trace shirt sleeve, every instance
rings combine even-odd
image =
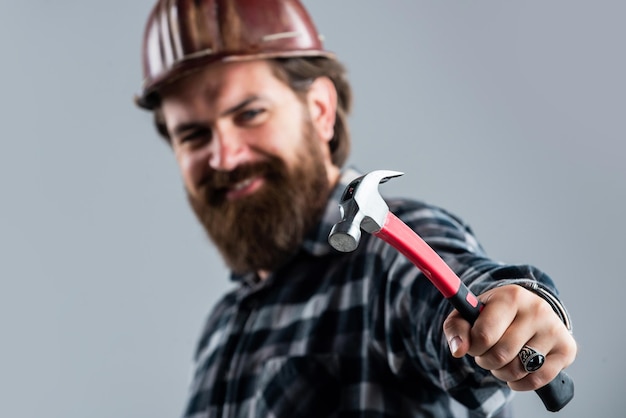
[[[503,407],[512,396],[510,389],[489,372],[479,367],[470,355],[458,360],[451,356],[443,331],[443,321],[453,309],[431,283],[410,261],[392,249],[382,247],[378,250],[387,252],[388,267],[385,284],[387,348],[395,352],[387,358],[408,358],[403,367],[408,363],[429,379],[432,384],[447,392],[455,399],[470,410],[482,415],[490,416]],[[510,265],[490,260],[469,227],[458,218],[442,209],[417,203],[403,203],[389,202],[391,210],[437,252],[473,293],[479,295],[492,288],[508,283],[515,284],[520,281],[536,283],[556,297],[557,291],[551,278],[535,267],[528,265]],[[396,364],[397,371],[401,373],[403,368]]]

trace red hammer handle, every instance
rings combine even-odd
[[[386,217],[383,228],[373,234],[389,244],[405,256],[420,269],[442,294],[461,314],[472,326],[484,306],[435,251],[420,237],[402,221],[389,211]],[[562,370],[550,383],[536,391],[547,410],[554,412],[559,411],[573,398],[574,392],[573,380]]]
[[[389,244],[405,256],[422,271],[441,293],[462,315],[465,319],[473,325],[483,306],[476,297],[444,261],[423,239],[392,213],[388,212],[383,228],[373,234]]]

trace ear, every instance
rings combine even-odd
[[[318,77],[313,82],[307,92],[307,104],[309,108],[310,116],[319,138],[326,143],[332,139],[334,134],[334,126],[336,117],[337,101],[337,91],[332,81],[327,77]]]

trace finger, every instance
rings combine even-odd
[[[499,379],[508,382],[519,382],[531,374],[531,369],[533,373],[537,373],[542,369],[548,357],[543,353],[547,353],[549,349],[542,349],[536,339],[530,339],[528,343],[519,348],[517,354],[514,355],[508,363],[499,368],[490,369],[493,375]],[[539,367],[531,367],[534,361]]]
[[[546,385],[554,379],[557,375],[563,369],[560,365],[563,360],[562,356],[558,354],[554,354],[545,356],[545,361],[542,367],[534,373],[521,372],[526,375],[517,380],[508,380],[507,382],[510,388],[516,391],[529,391],[538,389]]]
[[[474,357],[483,355],[501,340],[515,319],[516,311],[510,308],[511,306],[510,302],[505,299],[490,298],[488,294],[484,301],[484,308],[471,329],[470,337],[471,343],[468,353]]]
[[[470,323],[463,319],[457,310],[453,310],[451,314],[445,319],[443,326],[443,330],[451,352],[454,357],[459,358],[464,356],[468,351],[470,347],[470,335],[471,327]]]
[[[548,341],[539,338],[529,341],[527,345],[541,351],[540,344],[551,343],[555,341],[560,341],[550,349],[545,349],[547,353],[543,365],[536,372],[528,373],[525,371],[521,362],[519,362],[519,369],[524,370],[518,374],[523,377],[518,379],[512,378],[508,381],[511,388],[518,391],[535,390],[546,385],[556,377],[558,373],[566,368],[572,363],[576,356],[577,348],[575,341],[569,332],[554,340]],[[515,366],[513,361],[508,371],[510,372]]]
[[[540,344],[536,341],[532,340],[535,334],[533,329],[522,321],[518,321],[511,325],[497,342],[481,355],[475,357],[476,363],[482,368],[493,371],[499,371],[497,377],[507,381],[521,379],[524,375],[519,373],[524,371],[519,360],[519,353],[522,347],[530,340],[534,344]]]

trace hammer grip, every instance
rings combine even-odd
[[[418,267],[440,292],[460,313],[472,326],[484,306],[437,253],[414,231],[392,213],[389,210],[383,228],[373,234],[389,244],[405,256]],[[551,382],[535,391],[541,399],[548,411],[555,412],[560,410],[573,398],[574,392],[573,380],[562,370]]]

